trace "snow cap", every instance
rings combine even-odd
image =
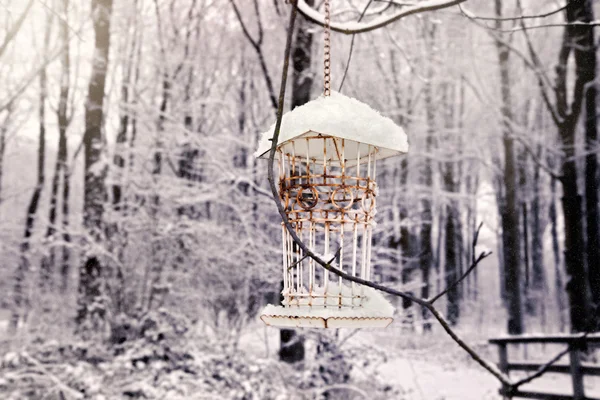
[[[291,140],[304,136],[319,134],[341,138],[374,146],[380,149],[375,159],[381,159],[408,152],[408,140],[405,131],[389,118],[383,116],[366,104],[332,90],[330,96],[322,95],[316,99],[285,113],[283,116],[278,143],[280,145]],[[258,148],[254,154],[258,157],[264,157],[268,156],[275,127],[274,123],[268,130],[262,133]],[[295,154],[299,155],[298,148]],[[352,157],[349,153],[345,156]]]

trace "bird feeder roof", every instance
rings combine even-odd
[[[377,147],[378,151],[376,158],[380,159],[408,152],[408,140],[405,131],[389,118],[383,116],[368,105],[348,96],[332,91],[329,97],[322,95],[316,99],[285,113],[283,116],[278,143],[280,145],[304,136],[319,135],[331,136]],[[268,157],[275,126],[274,123],[268,130],[262,133],[258,148],[255,153],[256,157]]]

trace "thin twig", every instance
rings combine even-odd
[[[29,0],[29,2],[26,6],[24,11],[21,14],[18,19],[8,33],[6,34],[2,44],[0,46],[0,58],[6,50],[11,41],[12,41],[21,28],[26,17],[30,10],[35,0]]]
[[[500,36],[497,29],[492,28],[478,21],[469,13],[465,13],[461,7],[461,13],[473,23],[478,26],[487,30],[494,40],[502,45],[513,54],[519,57],[524,63],[536,76],[541,92],[542,97],[549,111],[554,122],[558,125],[562,124],[562,119],[558,114],[551,102],[546,89],[548,87],[553,88],[549,78],[545,72],[531,44],[526,30],[523,31],[528,42],[528,48],[530,55],[533,59],[531,60],[524,54]]]
[[[25,353],[21,353],[21,356],[26,359],[26,361],[32,364],[36,367],[45,375],[62,391],[77,399],[81,399],[85,396],[80,392],[70,387],[64,383],[57,377],[48,370],[42,363]]]
[[[535,73],[538,79],[538,85],[540,89],[542,97],[546,106],[548,109],[554,122],[558,126],[560,126],[562,122],[562,119],[560,114],[556,108],[552,103],[548,94],[546,90],[548,86],[550,88],[554,87],[550,84],[548,84],[549,80],[545,74],[539,74]],[[536,67],[538,71],[542,71],[542,64],[539,57],[535,51],[531,38],[526,30],[523,30],[523,34],[526,39],[527,46],[533,63]],[[521,8],[521,3],[522,2],[518,1],[519,8]],[[523,22],[520,23],[523,25]],[[547,78],[544,80],[543,78]]]
[[[425,0],[405,8],[390,16],[382,16],[368,23],[358,23],[354,22],[344,23],[331,23],[330,30],[346,34],[352,34],[368,32],[375,30],[394,22],[402,18],[420,13],[447,8],[461,3],[467,0],[450,0],[443,2],[432,0]],[[324,17],[319,12],[312,8],[303,0],[297,0],[297,6],[300,13],[309,20],[324,27]]]
[[[468,14],[469,18],[478,20],[501,21],[509,21],[529,19],[544,18],[553,15],[562,11],[568,7],[568,2],[563,6],[559,7],[559,8],[549,12],[541,14],[533,15],[524,15],[513,17],[501,17],[503,18],[478,16],[469,11],[461,5],[458,6],[463,14]]]
[[[67,13],[63,16],[54,10],[43,1],[42,0],[38,0],[39,3],[51,13],[61,20],[61,21],[81,42],[85,42],[82,35],[73,27],[69,24],[67,18]]]
[[[346,65],[339,88],[338,87],[338,92],[341,92],[348,72],[353,51],[356,34],[352,34],[351,42],[348,57],[346,64]],[[367,10],[371,4],[373,0],[369,0],[362,12],[357,22],[359,22],[363,19],[365,15]]]
[[[480,253],[476,259],[473,251],[473,257],[471,266],[462,274],[460,278],[456,280],[450,285],[445,289],[428,301],[432,304],[448,292],[453,289],[459,284],[478,266],[479,262],[491,254],[491,252],[484,252]],[[474,236],[472,245],[474,250],[477,243],[479,233],[482,227],[483,223],[480,223],[476,231]]]
[[[553,23],[534,25],[526,25],[522,24],[521,27],[518,27],[506,29],[501,29],[489,28],[501,32],[512,33],[529,30],[535,29],[557,27],[587,26],[589,27],[600,26],[600,21],[592,21],[588,22],[574,21],[576,22],[562,23]]]
[[[307,254],[296,261],[288,267],[288,271],[290,270],[299,264],[307,258],[310,256]],[[336,259],[339,255],[341,251],[342,247],[339,247],[332,258],[327,262],[330,263],[331,263],[336,260]]]
[[[255,12],[257,16],[258,34],[258,39],[254,39],[248,30],[242,18],[241,13],[234,0],[229,0],[232,6],[245,36],[254,49],[258,57],[260,65],[268,92],[271,103],[274,109],[277,109],[277,99],[275,98],[275,94],[272,82],[266,63],[262,50],[263,33],[263,29],[259,11],[258,12],[258,7],[255,3]]]

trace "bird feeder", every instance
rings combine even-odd
[[[365,104],[336,92],[331,92],[329,96],[324,95],[283,115],[276,152],[279,175],[279,195],[289,221],[298,236],[311,250],[333,266],[353,276],[370,280],[375,266],[371,264],[371,245],[378,191],[376,181],[376,161],[408,152],[407,138],[403,129]],[[304,254],[294,241],[282,223],[282,264],[283,286],[281,305],[269,305],[261,312],[261,318],[267,325],[283,327],[385,327],[391,323],[394,310],[390,303],[377,291],[353,282],[347,282],[335,274],[328,271]],[[273,125],[268,131],[264,132],[255,155],[264,158],[268,158],[274,129]]]

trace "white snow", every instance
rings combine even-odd
[[[281,144],[307,134],[323,134],[362,143],[364,145],[376,146],[380,150],[375,158],[380,159],[408,152],[408,140],[405,132],[389,118],[383,116],[369,106],[353,98],[332,91],[330,96],[321,96],[284,114],[282,121],[278,143]],[[274,123],[262,136],[254,156],[259,157],[267,156],[271,146],[271,141],[275,127]],[[361,146],[361,154],[366,155],[365,146]],[[353,157],[347,153],[346,158]],[[301,151],[296,149],[297,156]],[[349,145],[346,151],[350,151]]]
[[[382,294],[372,288],[364,287],[357,285],[355,290],[359,293],[362,289],[365,297],[359,307],[358,300],[355,300],[356,307],[351,307],[352,303],[352,288],[346,285],[342,284],[342,303],[343,307],[339,308],[339,297],[340,289],[337,284],[329,284],[327,292],[327,303],[324,298],[315,298],[303,297],[299,298],[298,303],[287,307],[267,305],[260,314],[274,316],[310,317],[333,318],[392,318],[394,311],[394,307],[384,298]],[[324,294],[324,287],[316,287],[313,291],[314,294]],[[310,301],[312,306],[307,305]]]

